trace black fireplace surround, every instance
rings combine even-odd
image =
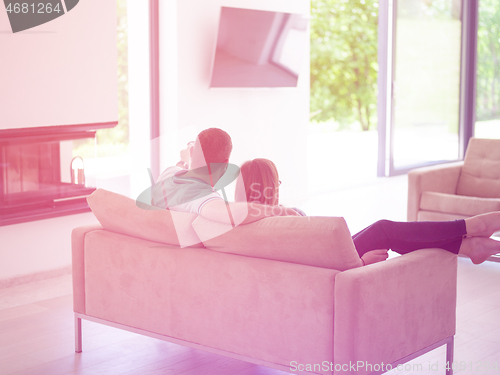
[[[87,212],[89,208],[85,198],[95,190],[77,182],[62,182],[61,175],[61,169],[66,168],[70,171],[71,165],[61,165],[60,142],[87,138],[95,138],[96,129],[114,127],[117,122],[63,126],[52,126],[33,128],[11,129],[0,130],[0,226],[25,222],[72,214]]]

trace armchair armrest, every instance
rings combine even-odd
[[[463,163],[463,161],[428,167],[420,168],[413,170],[408,173],[408,197],[407,220],[410,221],[416,221],[420,203],[421,195],[423,191],[430,191],[451,194],[455,194]]]
[[[441,340],[455,334],[456,310],[457,256],[441,249],[423,249],[386,261],[342,272],[337,275],[335,281],[334,348],[334,362],[341,365],[359,361],[373,365],[389,364]],[[356,375],[362,375],[375,371],[375,369],[357,368]]]

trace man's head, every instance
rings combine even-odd
[[[209,128],[199,133],[192,150],[191,159],[191,169],[198,168],[215,163],[228,163],[232,148],[232,142],[230,136],[223,130],[216,128]]]

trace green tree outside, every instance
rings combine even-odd
[[[476,117],[477,121],[484,121],[500,118],[500,0],[480,0],[479,5],[479,12],[477,64],[477,82],[476,105]]]
[[[341,129],[349,126],[354,122],[358,122],[364,131],[376,128],[378,53],[378,0],[311,0],[311,95],[310,100],[311,118],[316,121],[335,121]]]

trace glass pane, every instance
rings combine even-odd
[[[350,1],[346,0],[311,0],[310,63],[310,120],[307,155],[308,189],[311,194],[363,183],[376,177],[377,149],[377,89],[378,67],[378,18],[379,0]],[[328,161],[328,173],[323,173],[325,164],[319,160]]]
[[[397,4],[395,51],[393,142],[393,158],[394,168],[399,169],[439,161],[454,160],[458,158],[458,145],[461,39],[461,0],[401,0]]]
[[[96,142],[93,140],[83,140],[75,143],[75,156],[79,155],[85,158],[104,157],[126,155],[129,151],[129,114],[128,91],[128,28],[127,23],[128,19],[127,12],[127,0],[116,0],[117,10],[117,67],[118,89],[118,125],[109,129],[102,129],[97,131]]]
[[[74,141],[73,156],[79,156],[84,158],[86,183],[96,187],[102,188],[133,197],[137,195],[150,185],[148,170],[150,166],[150,125],[149,113],[150,109],[149,88],[149,8],[147,2],[140,2],[133,0],[115,0],[117,5],[117,67],[118,89],[118,124],[114,128],[97,130],[96,139],[88,140]]]
[[[481,138],[500,138],[500,1],[496,0],[481,0],[479,1],[477,66],[476,113],[475,136]]]
[[[5,143],[0,144],[0,226],[41,219],[56,216],[61,213],[71,212],[76,213],[86,209],[86,202],[84,196],[91,194],[94,190],[85,179],[85,166],[83,160],[79,157],[73,158],[73,145],[80,137],[93,136],[78,131],[72,134],[68,132],[45,134],[39,128],[30,132],[13,136],[4,136]]]

